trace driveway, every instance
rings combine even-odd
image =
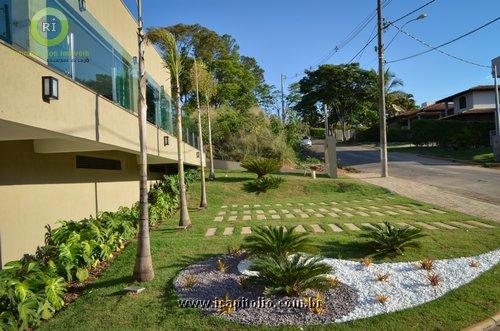
[[[419,183],[433,186],[445,191],[458,195],[494,204],[500,207],[500,170],[485,168],[478,166],[456,163],[449,161],[423,157],[408,153],[389,152],[389,176],[409,180]],[[340,165],[352,167],[363,172],[375,174],[380,174],[380,161],[379,150],[368,146],[339,146],[337,150]],[[312,148],[317,152],[322,152],[324,147],[320,140]]]

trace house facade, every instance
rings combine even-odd
[[[0,259],[0,266],[27,253],[31,253],[44,241],[45,225],[56,226],[57,220],[79,220],[104,211],[112,211],[121,206],[130,206],[139,199],[138,171],[139,137],[138,126],[138,67],[137,22],[121,0],[0,0]],[[168,171],[174,171],[177,160],[177,141],[174,135],[173,114],[170,98],[170,78],[159,54],[153,46],[147,45],[145,56],[147,79],[147,149],[150,180],[157,180]],[[199,165],[200,161],[195,137],[190,132],[183,146],[184,161],[189,165]]]
[[[480,85],[457,93],[437,101],[436,103],[444,103],[446,110],[443,117],[445,119],[472,121],[494,121],[495,105],[495,89],[493,85]]]

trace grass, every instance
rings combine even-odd
[[[348,179],[335,181],[323,178],[315,180],[303,176],[285,175],[286,181],[279,189],[258,195],[243,191],[244,184],[256,176],[245,173],[232,172],[227,174],[219,173],[217,181],[208,183],[209,209],[200,212],[196,208],[199,198],[198,185],[194,185],[189,200],[193,228],[185,232],[177,232],[178,215],[172,217],[151,233],[151,245],[156,277],[153,281],[141,284],[147,289],[138,296],[123,294],[123,287],[136,284],[131,279],[136,247],[136,242],[131,243],[115,260],[108,270],[95,282],[86,287],[83,296],[60,312],[55,318],[42,324],[41,330],[83,330],[96,329],[117,330],[148,329],[245,330],[250,329],[269,330],[273,328],[240,325],[204,315],[196,309],[181,309],[177,307],[177,299],[172,289],[172,283],[179,271],[194,261],[226,253],[229,246],[237,247],[242,243],[241,226],[260,226],[264,221],[240,221],[244,204],[273,204],[260,209],[292,209],[297,207],[286,207],[286,203],[302,203],[322,201],[347,201],[378,197],[385,200],[378,204],[418,206],[425,209],[433,206],[416,202],[390,193],[383,189]],[[313,327],[319,330],[346,330],[375,329],[400,330],[403,325],[405,329],[459,329],[488,317],[500,309],[499,265],[470,283],[434,301],[411,309],[347,323]],[[339,257],[357,260],[372,253],[365,240],[347,231],[335,233],[327,229],[326,224],[334,222],[342,227],[344,222],[358,223],[388,220],[411,222],[418,219],[426,222],[471,220],[476,218],[453,212],[417,216],[407,215],[379,217],[326,218],[307,220],[296,219],[268,220],[264,222],[269,225],[279,224],[294,225],[320,224],[325,230],[324,234],[315,235],[314,240],[318,245],[318,253],[330,257]],[[425,258],[436,259],[476,255],[499,247],[500,229],[494,229],[479,229],[436,230],[428,232],[429,236],[422,239],[422,249],[410,249],[400,256],[373,261],[417,261]],[[222,206],[227,204],[229,211],[234,203],[240,217],[233,225],[225,219],[222,223],[212,222]],[[220,235],[225,226],[235,226],[235,235],[225,237]],[[217,227],[217,235],[209,238],[204,237],[207,227]],[[299,327],[282,327],[281,330],[297,330]],[[284,207],[275,207],[275,203],[282,203]],[[355,205],[370,205],[369,201]]]
[[[404,152],[449,158],[453,159],[469,161],[476,162],[482,164],[494,163],[495,161],[493,152],[491,147],[486,147],[470,149],[458,150],[449,149],[438,147],[414,147],[390,147],[390,152]]]

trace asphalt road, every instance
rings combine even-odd
[[[491,169],[478,166],[456,163],[449,161],[423,157],[408,153],[389,152],[389,176],[413,180],[417,182],[434,186],[446,191],[471,198],[500,205],[500,169]],[[337,148],[339,164],[352,167],[363,172],[380,173],[380,156],[378,150],[367,146],[341,146]],[[322,153],[324,149],[322,141],[317,141],[312,148],[315,152]]]

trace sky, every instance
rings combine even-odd
[[[144,22],[146,27],[171,25],[179,23],[190,24],[198,23],[221,34],[231,34],[240,46],[240,54],[255,57],[265,72],[266,82],[279,87],[281,73],[287,76],[286,85],[298,80],[305,70],[316,65],[338,45],[366,18],[375,10],[377,0],[169,0],[143,0]],[[403,90],[414,95],[418,103],[437,100],[476,85],[493,84],[491,70],[461,62],[434,51],[406,61],[386,64],[404,83]],[[427,19],[411,22],[403,30],[431,45],[441,44],[472,30],[500,16],[500,0],[436,0],[435,2],[405,19],[400,21],[400,25],[422,13],[428,14]],[[500,55],[500,20],[485,28],[441,49],[451,54],[482,65],[490,65],[492,59]],[[336,64],[347,63],[367,42],[377,26],[374,18],[361,33],[326,62]],[[386,51],[386,61],[399,59],[429,49],[401,32]],[[428,2],[430,0],[385,0],[390,3],[384,8],[383,17],[390,21],[398,18]],[[375,49],[376,38],[356,60],[365,69],[377,69],[377,59]],[[390,27],[383,36],[386,44],[392,39],[397,30]],[[124,0],[135,14],[135,0]]]

